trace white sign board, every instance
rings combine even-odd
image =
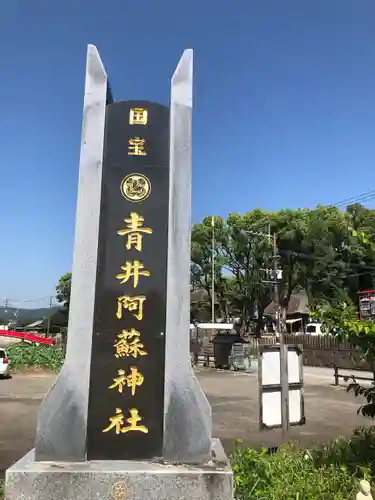
[[[262,346],[259,356],[259,381],[260,411],[260,428],[278,428],[282,426],[282,402],[287,405],[286,413],[288,420],[288,425],[303,425],[305,422],[303,390],[303,369],[302,350],[297,346],[289,345],[285,347],[286,356],[285,373],[283,373],[280,351],[280,345]],[[284,386],[287,387],[287,394],[285,398],[282,397],[282,381],[284,376],[288,382]]]

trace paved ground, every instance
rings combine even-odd
[[[203,369],[199,369],[197,375],[211,403],[213,411],[214,436],[221,439],[227,451],[231,450],[235,437],[240,437],[247,443],[255,447],[263,445],[275,445],[281,441],[280,430],[258,432],[258,392],[256,375]],[[357,416],[356,412],[360,402],[351,395],[346,393],[345,387],[333,387],[333,370],[305,367],[305,406],[307,421],[305,426],[292,428],[289,437],[306,445],[319,441],[323,441],[341,435],[348,435],[355,426],[370,425],[373,421]],[[8,380],[0,380],[0,477],[6,468],[32,448],[35,434],[37,413],[39,403],[55,378],[51,375],[41,374],[19,374]]]

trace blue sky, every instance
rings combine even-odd
[[[193,48],[195,52],[195,83],[193,129],[193,218],[195,222],[209,214],[225,216],[228,212],[245,212],[257,207],[272,209],[333,203],[372,189],[375,155],[375,3],[371,0],[192,0],[185,2],[168,0],[129,2],[125,0],[2,0],[0,22],[1,94],[0,146],[2,207],[0,221],[2,240],[0,266],[0,302],[7,296],[15,305],[52,294],[59,275],[71,270],[86,50],[88,42],[97,45],[106,68],[116,100],[145,99],[169,103],[169,80],[184,48]],[[46,306],[48,299],[25,303],[29,306]]]

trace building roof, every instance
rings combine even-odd
[[[41,327],[43,325],[44,321],[43,319],[39,320],[38,320],[30,324],[26,325],[25,329],[26,328],[32,328]]]
[[[204,289],[196,289],[198,290],[191,291],[190,294],[190,301],[192,304],[197,303],[203,301],[208,301],[209,297],[208,292]],[[217,296],[215,293],[215,303],[217,303]]]
[[[298,294],[292,294],[289,302],[287,311],[287,315],[298,314],[309,314],[310,312],[307,295],[303,293]],[[264,310],[264,315],[274,317],[276,312],[276,305],[273,300]]]

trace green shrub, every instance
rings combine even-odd
[[[354,497],[358,489],[358,480],[346,467],[322,463],[319,467],[315,462],[311,453],[298,449],[292,445],[282,447],[277,453],[268,454],[266,449],[258,451],[247,448],[242,449],[238,447],[232,456],[232,465],[234,473],[235,491],[236,500],[347,500]]]
[[[355,429],[350,439],[339,437],[332,441],[322,446],[317,447],[311,451],[314,462],[317,466],[328,465],[333,465],[336,467],[346,467],[350,473],[355,475],[362,479],[364,477],[367,479],[375,478],[375,425],[368,428],[362,427]]]
[[[60,348],[42,345],[31,345],[26,343],[12,344],[7,350],[8,355],[11,362],[11,369],[17,369],[25,367],[39,367],[52,370],[57,372],[61,367],[64,359],[63,350]]]

